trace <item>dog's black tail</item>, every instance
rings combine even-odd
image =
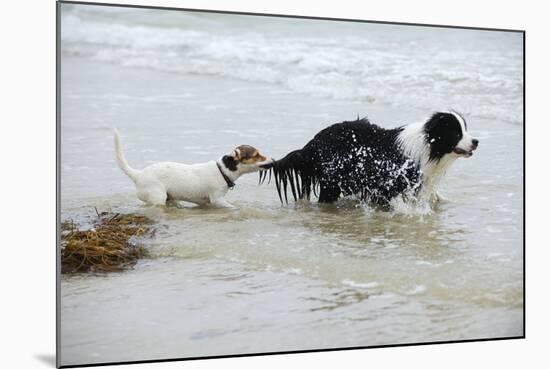
[[[271,179],[271,171],[273,174],[275,183],[280,200],[283,204],[283,195],[285,203],[288,203],[288,186],[295,201],[304,198],[309,200],[312,190],[317,197],[318,178],[315,173],[315,169],[310,158],[301,150],[295,150],[286,155],[285,157],[279,160],[274,160],[270,165],[269,182]],[[260,172],[260,184],[265,181],[267,174]]]

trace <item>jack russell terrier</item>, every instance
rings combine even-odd
[[[269,164],[273,161],[265,157],[254,147],[246,145],[240,145],[231,152],[216,161],[212,160],[205,163],[193,164],[185,164],[173,162],[162,162],[150,165],[140,171],[129,166],[123,154],[117,129],[114,128],[114,141],[117,164],[122,170],[136,185],[137,195],[139,199],[149,204],[156,205],[172,204],[177,206],[177,201],[185,201],[201,205],[212,205],[220,207],[234,207],[223,199],[228,190],[233,188],[237,179],[244,174],[265,170],[261,166]]]

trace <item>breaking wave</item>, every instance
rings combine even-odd
[[[62,52],[66,55],[76,55],[129,67],[147,68],[167,72],[220,76],[280,85],[295,92],[337,99],[363,101],[367,104],[382,104],[432,110],[454,108],[472,117],[500,120],[509,123],[522,124],[523,89],[522,42],[521,34],[503,32],[481,31],[290,19],[122,8],[64,5],[61,20]]]

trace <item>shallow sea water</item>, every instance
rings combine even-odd
[[[112,127],[120,129],[123,147],[130,165],[137,168],[159,161],[201,162],[217,158],[239,144],[249,144],[276,158],[304,145],[316,132],[330,124],[364,115],[385,128],[423,120],[433,111],[421,105],[395,106],[358,99],[310,94],[283,84],[234,78],[226,75],[202,75],[119,63],[87,55],[74,55],[75,40],[62,59],[61,190],[62,219],[71,217],[84,222],[98,210],[142,213],[157,221],[156,237],[142,241],[152,254],[127,272],[98,275],[61,276],[61,364],[87,363],[186,357],[518,336],[523,335],[523,140],[521,123],[497,119],[501,106],[491,115],[467,117],[470,132],[481,140],[473,157],[456,161],[441,186],[441,193],[450,200],[429,211],[405,207],[393,212],[376,211],[348,198],[333,206],[302,202],[281,206],[273,183],[259,187],[257,174],[241,177],[226,197],[237,209],[210,209],[186,205],[184,209],[147,207],[136,198],[132,182],[116,167],[112,144]],[[100,46],[90,43],[85,50],[94,50]]]

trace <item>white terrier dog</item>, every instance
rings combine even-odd
[[[140,171],[129,166],[122,152],[118,131],[114,128],[114,140],[117,164],[135,184],[138,198],[146,203],[157,205],[173,204],[177,205],[177,201],[185,201],[201,205],[209,204],[220,207],[232,207],[232,205],[223,199],[228,190],[233,188],[237,179],[244,174],[265,170],[261,166],[271,163],[272,159],[268,159],[252,146],[242,145],[236,147],[233,151],[217,160],[196,164],[185,164],[173,162],[162,162],[150,165]]]

